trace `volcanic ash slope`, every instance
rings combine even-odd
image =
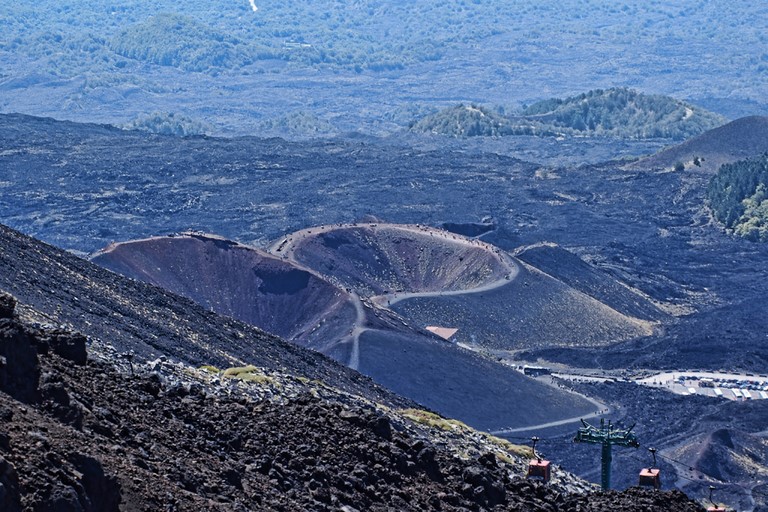
[[[307,269],[300,268],[261,251],[210,235],[187,233],[170,237],[159,237],[116,244],[96,254],[91,260],[95,263],[125,276],[150,283],[191,299],[209,309],[251,324],[289,340],[321,350],[327,348],[326,341],[343,338],[355,318],[356,312],[349,295]]]
[[[379,224],[374,223],[337,226],[323,226],[300,231],[291,235],[271,249],[274,254],[284,254],[299,263],[315,270],[364,296],[373,296],[398,292],[452,292],[468,290],[497,282],[515,270],[515,264],[505,260],[499,250],[485,243],[465,238],[446,231],[422,226]]]
[[[582,398],[532,380],[505,366],[461,348],[418,328],[412,328],[406,320],[350,291],[335,286],[303,265],[296,265],[285,251],[283,260],[217,237],[187,234],[119,244],[98,254],[93,261],[128,276],[147,281],[192,299],[220,313],[233,316],[285,336],[302,345],[315,348],[371,377],[376,381],[449,417],[455,417],[478,428],[493,429],[539,424],[593,412],[594,406]],[[455,256],[444,241],[430,249],[441,257],[431,256],[416,273],[420,290],[442,285],[441,279],[454,279],[453,275],[433,273],[430,266],[446,258],[474,260],[473,266],[483,270],[455,278],[463,286],[497,282],[512,270],[498,254],[465,243],[463,256]],[[397,272],[403,272],[402,267],[391,272],[361,268],[357,274],[342,272],[354,283],[361,282],[367,274],[388,276],[386,285],[405,286],[404,280],[397,281]],[[410,247],[413,254],[422,253],[414,242],[404,238],[394,246]],[[368,292],[380,290],[385,285],[379,282],[359,287]],[[446,238],[446,233],[420,234],[421,238]],[[413,231],[388,229],[402,235]],[[518,414],[521,408],[529,410],[527,415]]]
[[[509,350],[548,346],[599,346],[648,335],[653,332],[653,322],[664,317],[649,301],[601,274],[574,255],[564,250],[547,249],[551,257],[534,259],[559,278],[554,277],[488,244],[433,228],[379,224],[354,225],[312,228],[295,233],[272,247],[272,251],[318,271],[330,280],[369,296],[377,303],[390,308],[420,327],[431,325],[458,328],[454,341],[495,349]],[[531,249],[525,252],[526,257],[545,251]]]

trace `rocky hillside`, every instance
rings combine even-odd
[[[4,293],[0,297],[0,415],[4,423],[0,438],[0,504],[4,511],[39,510],[103,511],[134,510],[401,510],[654,510],[693,511],[702,509],[679,492],[661,493],[637,491],[590,495],[568,495],[584,486],[562,471],[550,486],[527,481],[520,476],[524,465],[511,446],[489,437],[458,434],[450,444],[439,443],[441,432],[404,419],[407,412],[387,414],[369,401],[290,375],[252,367],[196,370],[163,357],[146,364],[121,361],[78,333],[33,325],[26,320],[33,310],[15,311],[16,299]]]
[[[0,288],[14,295],[24,304],[34,308],[33,318],[37,323],[64,325],[94,339],[103,340],[119,354],[134,356],[136,361],[147,361],[166,356],[192,366],[209,365],[224,367],[252,364],[274,370],[280,369],[312,379],[321,380],[335,387],[396,407],[409,407],[415,404],[374,384],[371,380],[320,354],[297,346],[243,322],[215,314],[191,301],[149,285],[117,275],[71,254],[0,225]]]

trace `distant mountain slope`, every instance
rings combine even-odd
[[[721,165],[742,159],[753,157],[768,151],[768,117],[762,116],[751,116],[738,119],[727,124],[713,129],[680,144],[669,148],[649,157],[641,159],[627,166],[632,169],[663,168],[673,168],[677,162],[681,163],[690,169],[699,169],[709,172],[715,172]],[[698,158],[700,165],[694,165],[694,158]]]
[[[253,61],[254,50],[235,38],[215,31],[191,17],[186,15],[166,12],[158,14],[138,23],[129,26],[113,37],[109,45],[111,50],[122,56],[163,66],[177,67],[186,71],[207,71],[211,69],[239,68]]]
[[[667,139],[680,140],[696,135],[726,123],[726,118],[667,96],[645,94],[626,88],[614,88],[605,90],[598,89],[573,97],[540,101],[524,109],[520,115],[501,115],[484,107],[459,105],[445,109],[421,119],[412,124],[411,131],[446,135],[456,137],[524,135],[554,136],[561,135],[606,137],[629,139]]]
[[[174,112],[209,123],[214,134],[256,135],[264,119],[277,119],[297,106],[332,123],[334,131],[384,135],[403,129],[415,111],[434,110],[450,102],[473,101],[483,104],[514,105],[591,89],[630,84],[646,91],[705,100],[715,108],[747,113],[766,110],[762,31],[745,29],[744,20],[760,20],[764,15],[761,2],[740,2],[727,9],[701,0],[680,0],[674,4],[617,4],[595,0],[544,0],[511,8],[498,2],[422,0],[418,2],[303,0],[281,2],[250,0],[161,0],[138,2],[36,0],[24,2],[3,2],[3,32],[0,44],[0,104],[3,112],[18,112],[121,125],[149,111]]]
[[[456,106],[447,108],[416,121],[410,127],[411,132],[446,135],[456,137],[490,136],[495,137],[510,135],[555,135],[555,132],[531,122],[515,123],[509,118],[481,106],[460,104]]]

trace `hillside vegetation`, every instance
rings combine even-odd
[[[555,136],[559,135],[607,137],[630,139],[648,139],[663,138],[679,140],[695,136],[724,124],[726,118],[667,96],[646,94],[626,88],[613,88],[606,90],[596,89],[583,94],[562,99],[551,99],[538,102],[524,109],[518,116],[504,116],[484,107],[459,105],[445,109],[425,117],[411,125],[411,131],[447,135],[456,137],[522,135]]]
[[[534,135],[551,136],[557,134],[528,121],[521,124],[515,124],[511,119],[482,106],[460,104],[427,116],[412,124],[410,128],[414,132],[446,135],[456,137],[491,136],[496,137],[510,135]]]
[[[535,103],[524,110],[523,115],[530,119],[538,119],[554,128],[560,128],[586,134],[602,136],[639,139],[656,138],[684,139],[707,131],[727,122],[723,117],[667,96],[659,95],[648,95],[626,88],[613,88],[606,90],[598,89],[564,99],[552,99]]]
[[[740,236],[755,241],[768,241],[768,153],[756,158],[743,160],[730,164],[723,165],[711,181],[708,190],[708,197],[712,211],[717,219]]]
[[[461,102],[517,108],[549,97],[620,85],[691,100],[732,117],[765,113],[767,54],[768,34],[750,20],[764,19],[760,2],[741,2],[726,9],[706,0],[637,3],[590,0],[546,0],[509,6],[487,0],[425,0],[418,2],[299,0],[294,2],[256,1],[255,11],[248,0],[209,0],[137,2],[38,0],[34,2],[5,2],[0,12],[0,111],[120,125],[149,112],[177,112],[212,125],[211,134],[259,134],[264,121],[277,120],[278,125],[266,130],[270,136],[280,130],[279,119],[297,108],[332,124],[336,133],[388,134],[408,126],[416,112],[427,112]],[[298,124],[298,136],[316,136],[316,126]],[[700,55],[717,55],[702,65]]]
[[[159,65],[177,67],[186,71],[207,71],[213,68],[230,67],[240,67],[252,61],[251,51],[246,50],[238,39],[226,36],[222,33],[210,29],[205,25],[188,16],[177,14],[163,13],[128,27],[111,40],[110,48],[118,55]]]
[[[128,130],[135,130],[164,135],[182,136],[199,135],[205,134],[209,129],[205,124],[186,116],[173,113],[154,112],[149,114],[140,116],[121,127]]]

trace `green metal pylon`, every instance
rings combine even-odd
[[[601,485],[604,490],[610,489],[611,481],[610,471],[612,458],[611,450],[613,445],[632,447],[638,448],[639,444],[635,436],[631,431],[634,425],[626,430],[614,430],[609,420],[607,426],[602,418],[599,429],[582,420],[583,427],[578,430],[573,442],[582,442],[602,445],[601,470]]]

